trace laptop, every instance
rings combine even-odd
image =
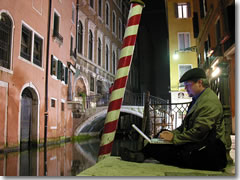
[[[132,127],[146,140],[151,144],[174,144],[172,142],[164,140],[165,139],[155,138],[151,138],[151,139],[147,136],[134,124],[132,124]]]

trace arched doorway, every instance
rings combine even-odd
[[[81,102],[81,106],[83,106],[79,109],[83,109],[80,111],[85,111],[85,110],[88,106],[86,98],[87,98],[88,92],[87,94],[87,89],[86,84],[83,78],[78,78],[75,83],[74,96],[74,100],[80,102]]]
[[[21,98],[21,108],[20,131],[20,148],[21,150],[29,148],[29,147],[37,145],[38,121],[38,100],[36,92],[35,93],[34,89],[27,87],[22,91]]]
[[[85,84],[83,79],[81,78],[80,78],[76,81],[75,90],[75,97],[77,97],[82,96],[80,95],[84,93],[87,94],[87,92]]]

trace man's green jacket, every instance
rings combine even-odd
[[[225,137],[225,127],[222,116],[223,116],[223,110],[222,105],[217,96],[210,88],[206,88],[204,92],[200,95],[194,104],[186,115],[182,123],[177,129],[173,130],[173,144],[182,144],[190,142],[200,142],[204,140],[208,135],[211,129],[215,126],[216,126],[216,134],[217,138],[220,138],[224,144],[226,144]]]

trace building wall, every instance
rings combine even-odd
[[[13,27],[12,30],[11,57],[11,64],[9,69],[7,68],[0,67],[0,80],[1,94],[3,95],[4,99],[1,98],[0,104],[4,111],[1,115],[1,128],[2,128],[0,141],[1,147],[6,146],[10,147],[18,145],[20,140],[20,132],[21,106],[21,99],[22,93],[25,88],[31,89],[35,94],[39,95],[37,101],[38,102],[37,106],[38,115],[40,116],[35,117],[35,121],[40,125],[37,128],[37,134],[38,138],[43,136],[40,126],[43,121],[43,116],[39,115],[44,113],[44,93],[45,63],[44,59],[46,50],[46,42],[47,28],[41,24],[47,24],[47,14],[48,6],[43,0],[41,4],[35,4],[35,0],[30,2],[22,0],[16,2],[11,0],[9,1],[1,1],[1,6],[0,13],[6,13],[11,19]],[[30,30],[42,38],[43,42],[42,50],[42,61],[41,68],[33,63],[31,57],[31,62],[20,56],[22,26],[23,24]],[[24,11],[19,11],[19,9],[24,9]],[[34,23],[37,21],[42,23]]]
[[[68,62],[74,64],[76,60],[70,55],[70,48],[71,36],[74,37],[76,36],[76,16],[72,21],[72,7],[76,8],[76,0],[64,1],[53,0],[52,3],[51,21],[50,30],[50,38],[49,61],[49,71],[51,71],[51,56],[55,56],[58,60],[62,62],[65,67],[68,67]],[[72,136],[72,117],[71,110],[67,108],[68,86],[69,85],[60,80],[49,72],[48,92],[48,108],[49,112],[48,121],[48,137],[54,139],[60,137],[64,137],[64,136],[68,137]],[[60,42],[59,39],[53,36],[54,26],[54,12],[60,17],[59,24],[59,33],[63,38],[63,42]],[[51,100],[55,100],[55,107],[51,106]],[[76,15],[76,9],[75,12]]]
[[[122,41],[124,30],[124,25],[127,19],[129,6],[127,1],[114,1],[102,0],[102,14],[103,15],[99,16],[99,6],[98,1],[94,1],[94,5],[92,8],[90,5],[90,0],[86,0],[81,2],[80,2],[78,18],[82,23],[84,27],[84,37],[83,54],[77,53],[77,72],[75,76],[78,80],[80,76],[85,79],[84,84],[89,91],[85,92],[88,96],[89,95],[99,94],[97,88],[97,80],[102,81],[102,94],[107,93],[110,86],[113,83],[116,71],[113,71],[113,60],[112,62],[113,55],[113,51],[115,51],[115,56],[116,61],[115,66],[115,70],[117,67],[117,62],[120,52],[122,45]],[[91,30],[93,34],[93,60],[89,59],[88,55],[89,47],[89,30]],[[100,38],[102,47],[101,59],[101,65],[98,64],[98,38]],[[108,54],[109,62],[109,69],[106,68],[106,45],[108,45],[109,51],[109,56]],[[113,11],[116,16],[116,33],[113,32]],[[106,8],[107,4],[109,8],[109,23],[107,26],[106,19]],[[94,80],[94,90],[90,89],[91,76]],[[119,20],[122,24],[121,29],[122,33],[119,33]],[[122,6],[126,7],[124,13]]]
[[[194,68],[197,67],[197,56],[196,52],[188,51],[178,51],[179,49],[178,33],[185,32],[189,32],[190,34],[190,47],[195,46],[196,42],[193,35],[193,28],[192,24],[193,10],[193,5],[192,1],[190,1],[168,0],[166,5],[168,14],[167,15],[168,20],[169,40],[169,46],[170,70],[170,74],[171,94],[171,98],[173,103],[180,102],[185,102],[190,100],[185,92],[183,98],[178,98],[178,94],[181,92],[185,91],[183,88],[179,89],[179,81],[180,77],[179,70],[179,65],[191,65],[193,69]],[[178,3],[190,3],[190,7],[191,15],[189,18],[176,18],[175,5]],[[175,59],[174,56],[175,52],[179,55],[179,59]]]
[[[231,113],[232,122],[230,123],[232,127],[231,133],[235,134],[235,19],[235,11],[234,13],[235,5],[235,1],[230,0],[224,1],[199,1],[195,0],[194,2],[195,6],[194,11],[198,13],[199,30],[199,34],[197,38],[197,44],[199,51],[199,66],[205,69],[209,78],[210,82],[214,84],[214,81],[219,80],[221,84],[215,84],[213,88],[217,87],[221,89],[218,90],[221,102],[225,106],[230,106],[229,110]],[[201,13],[200,2],[205,2],[206,12],[201,18]],[[218,68],[221,70],[214,77],[212,72],[216,72]],[[222,80],[221,80],[227,77],[227,81]]]
[[[94,7],[90,8],[90,0],[85,0],[81,1],[71,0],[66,1],[60,0],[52,0],[51,11],[50,36],[48,45],[48,28],[49,2],[43,0],[35,1],[36,0],[28,1],[21,0],[17,1],[10,0],[0,2],[0,14],[3,19],[6,13],[12,23],[10,68],[6,67],[0,64],[0,93],[1,97],[0,102],[0,149],[15,147],[19,147],[22,133],[27,131],[29,127],[26,128],[22,120],[26,113],[22,109],[29,111],[25,101],[29,102],[29,97],[24,96],[31,96],[31,116],[32,122],[30,139],[35,143],[43,143],[44,139],[45,123],[45,116],[48,121],[47,135],[48,141],[56,141],[73,136],[73,115],[72,110],[69,105],[74,100],[77,95],[76,91],[78,83],[83,88],[86,95],[93,95],[97,94],[97,80],[102,80],[102,94],[108,92],[108,89],[114,80],[115,72],[113,70],[112,58],[114,49],[116,56],[116,66],[120,52],[124,30],[124,25],[127,19],[129,6],[128,1],[115,0],[117,1],[102,0],[102,16],[98,17],[98,1],[94,1]],[[23,42],[23,25],[32,34],[31,48],[31,55],[35,46],[35,40],[38,36],[42,42],[41,65],[36,65],[32,55],[29,61],[21,53],[21,42]],[[81,20],[83,24],[83,54],[76,53],[78,35],[77,37],[78,20]],[[88,50],[89,30],[91,29],[93,33],[93,60],[88,59]],[[102,63],[98,66],[97,57],[97,39],[99,36],[102,40]],[[59,79],[57,75],[58,64],[54,67],[53,65],[55,61],[60,64],[64,69],[63,79]],[[109,44],[109,70],[106,69],[105,44]],[[45,104],[45,81],[48,77],[47,93],[48,91],[48,108],[46,113]],[[116,17],[116,33],[112,33],[112,14],[114,10]],[[109,6],[109,26],[106,26],[105,12],[106,2]],[[55,14],[59,17],[59,29],[56,35],[54,24],[56,21]],[[94,90],[90,88],[92,76],[94,79]],[[119,21],[122,21],[122,33],[119,33]],[[55,68],[57,74],[52,73]],[[49,73],[46,77],[46,69]],[[47,67],[47,57],[48,59],[48,70]]]

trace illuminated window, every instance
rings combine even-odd
[[[175,11],[176,17],[181,19],[183,18],[187,18],[191,17],[191,14],[190,3],[177,3],[175,9]]]

